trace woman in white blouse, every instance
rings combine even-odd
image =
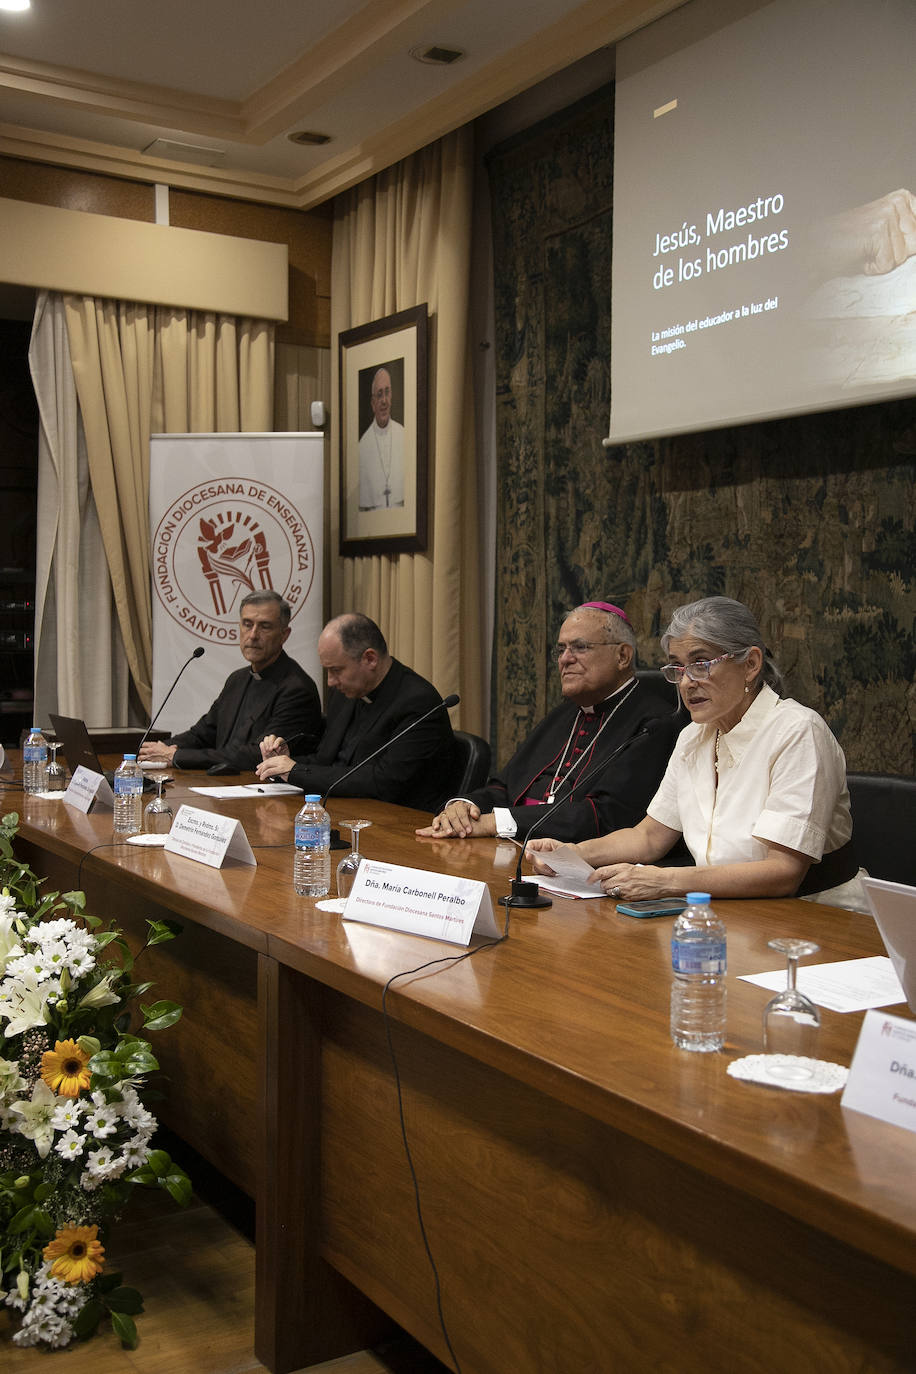
[[[836,905],[866,909],[851,845],[852,829],[844,754],[819,714],[782,695],[782,680],[748,608],[726,597],[709,597],[677,609],[660,643],[668,658],[663,675],[677,684],[692,721],[680,734],[664,777],[644,819],[636,826],[577,844],[578,851],[597,871],[595,879],[610,896],[632,900],[702,890],[721,898],[808,896]],[[691,852],[695,867],[656,867],[682,834]],[[560,842],[541,838],[527,847],[539,871],[550,872],[546,855]]]

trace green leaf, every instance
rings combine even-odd
[[[35,1227],[39,1218],[44,1215],[39,1208],[30,1203],[16,1212],[8,1223],[6,1229],[10,1235],[19,1235],[26,1231]]]
[[[171,1157],[166,1151],[160,1149],[150,1150],[147,1159],[148,1165],[157,1178],[166,1176],[171,1168],[172,1164]]]
[[[120,1286],[122,1281],[122,1275],[117,1271],[106,1272],[97,1278],[96,1282],[99,1292],[103,1294],[109,1293]]]
[[[120,1077],[135,1077],[156,1071],[159,1067],[158,1062],[152,1054],[147,1051],[133,1053],[122,1062],[123,1070]]]
[[[33,1196],[35,1203],[41,1204],[50,1196],[54,1193],[54,1184],[43,1180],[35,1189]]]
[[[147,946],[152,946],[172,940],[182,933],[183,928],[179,923],[172,921],[151,921],[147,921],[150,932],[147,942]]]
[[[137,1336],[136,1325],[132,1317],[126,1314],[113,1311],[111,1315],[112,1326],[124,1346],[132,1349],[136,1348],[138,1340]]]
[[[81,1309],[75,1319],[73,1325],[74,1333],[81,1339],[85,1340],[93,1335],[103,1314],[103,1307],[96,1299],[90,1299]]]
[[[81,912],[85,909],[86,901],[85,892],[75,890],[61,894],[61,898],[62,902],[75,911]]]
[[[164,1029],[174,1024],[181,1018],[183,1009],[180,1005],[167,1001],[161,1000],[149,1007],[141,1006],[145,1018],[143,1030],[157,1030]]]
[[[106,1306],[111,1313],[123,1313],[133,1315],[143,1312],[143,1301],[140,1293],[135,1289],[128,1287],[119,1287],[106,1296]]]
[[[121,1059],[115,1051],[102,1051],[92,1056],[88,1066],[93,1079],[97,1078],[109,1081],[116,1081],[124,1076]]]
[[[160,1186],[165,1188],[176,1203],[181,1206],[186,1207],[190,1203],[192,1195],[192,1186],[189,1177],[182,1171],[178,1173],[171,1173],[167,1176],[159,1180]]]
[[[125,1000],[142,996],[155,984],[151,981],[135,984],[130,984],[122,988],[122,995]]]

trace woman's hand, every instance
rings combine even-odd
[[[603,892],[614,899],[638,900],[658,896],[679,895],[684,885],[676,876],[680,870],[675,869],[624,863],[618,863],[597,868],[589,881],[600,885]]]
[[[538,838],[526,844],[525,855],[533,864],[535,872],[548,876],[555,876],[554,871],[540,856],[559,848],[563,842],[552,838]]]

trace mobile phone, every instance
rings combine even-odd
[[[616,909],[619,913],[638,918],[647,918],[680,914],[687,906],[686,900],[679,898],[653,898],[637,900],[630,902],[624,901],[617,904]]]

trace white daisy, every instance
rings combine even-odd
[[[54,1148],[63,1159],[72,1159],[81,1157],[86,1142],[84,1137],[72,1129],[66,1131],[57,1141]]]

